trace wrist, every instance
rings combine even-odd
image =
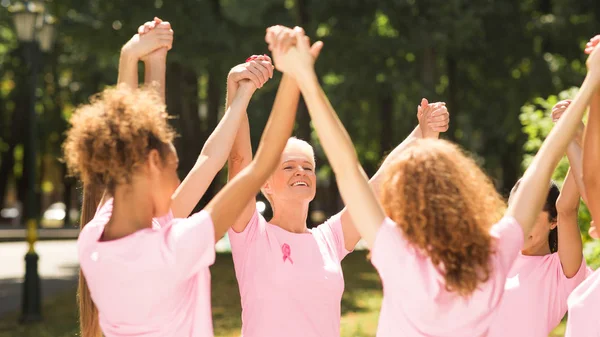
[[[167,53],[154,53],[143,59],[141,60],[144,62],[145,66],[153,67],[157,67],[166,66]]]
[[[242,96],[240,97],[250,98],[257,89],[253,84],[246,84],[244,85],[238,85],[237,90],[236,96]]]
[[[122,47],[120,55],[120,63],[124,63],[129,64],[136,63],[139,61],[139,57],[129,48],[127,44]]]
[[[318,86],[318,78],[315,72],[313,67],[301,67],[297,69],[297,70],[290,74],[292,78],[294,78],[298,86],[302,89],[306,90]],[[317,84],[316,86],[313,84]]]

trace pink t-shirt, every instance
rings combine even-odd
[[[429,258],[418,251],[404,239],[402,232],[390,218],[385,219],[376,237],[372,250],[372,262],[379,272],[383,285],[383,299],[377,334],[378,337],[396,336],[409,337],[481,337],[485,336],[493,319],[503,293],[507,274],[513,262],[523,245],[523,236],[522,229],[513,217],[505,217],[491,228],[490,233],[494,239],[496,252],[491,258],[493,270],[489,280],[483,284],[468,298],[461,297],[454,292],[445,291],[445,281],[442,275],[434,266]]]
[[[582,260],[579,270],[572,278],[568,278],[564,275],[558,253],[541,256],[527,256],[519,254],[506,278],[505,291],[497,315],[490,329],[489,337],[519,336],[528,337],[546,337],[560,322],[567,310],[567,299],[570,293],[586,278],[587,272],[585,259]]]
[[[572,292],[568,299],[568,316],[567,327],[565,337],[600,337],[600,270],[596,270]]]
[[[307,336],[336,337],[340,336],[341,299],[344,288],[344,282],[340,262],[348,253],[344,246],[343,234],[339,215],[333,217],[308,233],[303,234],[291,233],[277,226],[268,223],[256,210],[245,230],[241,234],[229,229],[233,259],[240,292],[242,308],[242,336],[247,337],[303,337]]]
[[[118,240],[99,242],[105,226],[111,217],[113,203],[111,199],[99,209],[95,216],[82,230],[78,239],[78,252],[80,264],[90,290],[92,298],[99,310],[99,322],[105,337],[123,337],[127,336],[164,337],[213,336],[210,297],[210,276],[209,267],[215,260],[213,223],[208,213],[203,211],[184,219],[173,220],[171,215],[153,220],[153,228],[143,229]]]

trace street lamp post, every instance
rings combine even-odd
[[[36,101],[37,79],[41,54],[40,49],[48,51],[51,47],[53,36],[53,22],[49,22],[44,14],[44,7],[42,3],[35,1],[26,1],[17,3],[11,7],[18,39],[22,45],[28,70],[29,106],[27,118],[28,124],[28,130],[25,145],[25,156],[24,165],[27,169],[27,191],[25,213],[25,217],[27,228],[27,240],[29,244],[29,249],[25,256],[26,271],[22,291],[22,311],[21,322],[26,323],[40,321],[42,317],[41,312],[41,294],[40,279],[38,271],[38,262],[39,258],[35,250],[34,245],[37,239],[37,227],[39,216],[39,208],[36,191],[37,175],[37,136],[38,138],[35,105]]]

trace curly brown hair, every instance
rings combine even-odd
[[[491,226],[500,220],[506,207],[504,200],[496,191],[491,181],[478,165],[457,146],[447,141],[441,140],[424,139],[415,141],[386,169],[381,192],[382,203],[386,213],[402,230],[407,241],[421,253],[430,258],[432,263],[444,277],[446,290],[452,292],[456,292],[461,296],[468,296],[474,292],[479,284],[487,281],[491,273],[490,256],[494,250],[489,232]]]
[[[175,136],[175,132],[168,123],[168,115],[159,95],[153,89],[141,89],[131,90],[124,87],[109,88],[91,98],[91,103],[78,107],[69,121],[72,125],[63,146],[65,160],[71,174],[80,176],[85,185],[107,186],[111,190],[116,185],[130,182],[132,175],[138,166],[144,163],[150,150],[156,149],[164,160],[169,152],[169,145]]]

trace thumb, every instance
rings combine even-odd
[[[320,54],[321,51],[324,45],[322,41],[316,41],[310,48],[310,53],[313,57],[316,60]]]
[[[305,35],[305,34],[304,30],[300,27],[295,27],[294,30],[296,33],[296,48],[300,51],[309,51],[309,44],[308,39]]]
[[[426,98],[422,98],[421,105],[421,106],[423,109],[427,107],[429,103],[427,99]]]

